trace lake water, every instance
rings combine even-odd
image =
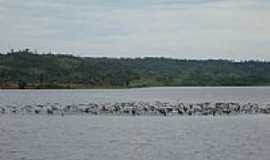
[[[252,160],[257,159],[264,160],[268,160],[270,156],[269,148],[270,148],[270,115],[250,115],[228,116],[195,116],[191,117],[185,116],[164,117],[160,116],[98,116],[76,115],[65,116],[31,115],[20,115],[0,114],[0,160],[74,160],[109,160],[114,159],[121,160],[125,160],[129,159],[134,160],[173,160],[177,159],[192,160],[200,160],[204,159],[215,160],[226,160],[230,159],[237,160]],[[0,105],[15,105],[51,103],[74,104],[100,102],[156,101],[156,100],[169,102],[173,101],[194,102],[218,101],[249,102],[267,104],[270,102],[270,87],[230,88],[223,88],[219,87],[215,88],[208,87],[198,88],[194,87],[176,88],[169,88],[153,88],[118,90],[7,90],[0,90]]]
[[[101,89],[99,90],[0,90],[0,105],[21,105],[42,104],[49,103],[72,104],[84,104],[93,102],[97,103],[114,102],[144,101],[154,101],[173,102],[177,101],[189,103],[202,102],[216,102],[220,101],[225,102],[257,103],[266,104],[270,103],[270,87],[181,87],[158,87],[156,88],[126,89],[105,90]]]
[[[226,160],[230,159],[237,160],[269,160],[270,155],[269,151],[270,143],[270,117],[265,115],[248,116],[190,117],[153,117],[141,116],[137,117],[123,116],[80,116],[76,115],[63,117],[57,116],[23,116],[1,116],[0,125],[0,159],[3,160],[100,160],[110,160],[114,159],[121,160],[174,160],[178,159],[189,160]]]

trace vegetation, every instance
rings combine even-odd
[[[153,58],[149,57],[143,58],[101,58],[77,57],[70,55],[40,54],[34,53],[28,49],[17,51],[11,51],[5,54],[0,54],[0,88],[78,88],[119,88],[136,87],[159,86],[233,86],[266,85],[270,85],[270,62],[254,61],[246,61],[238,62],[226,60],[182,60],[166,58]]]

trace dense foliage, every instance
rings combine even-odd
[[[77,57],[70,55],[42,54],[34,53],[27,49],[20,51],[14,51],[4,54],[0,54],[0,87],[5,88],[91,88],[133,87],[156,86],[229,86],[266,85],[270,85],[270,62],[250,61],[237,62],[225,60],[182,60],[166,58],[152,58],[148,57],[144,58],[99,58]]]

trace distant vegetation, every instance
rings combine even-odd
[[[28,49],[18,51],[11,51],[5,54],[0,54],[0,88],[77,88],[119,88],[136,87],[159,86],[241,86],[270,85],[270,62],[252,61],[237,62],[226,60],[182,60],[166,58],[153,58],[149,57],[145,58],[101,58],[77,57],[70,55],[40,54],[34,53]]]

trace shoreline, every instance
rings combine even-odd
[[[140,89],[157,88],[265,88],[263,87],[269,88],[270,86],[270,85],[254,85],[250,86],[155,86],[137,87],[92,87],[86,88],[88,87],[83,88],[77,87],[79,88],[39,88],[31,87],[22,89],[20,88],[1,88],[0,86],[0,91],[3,90],[121,90],[136,89]]]

